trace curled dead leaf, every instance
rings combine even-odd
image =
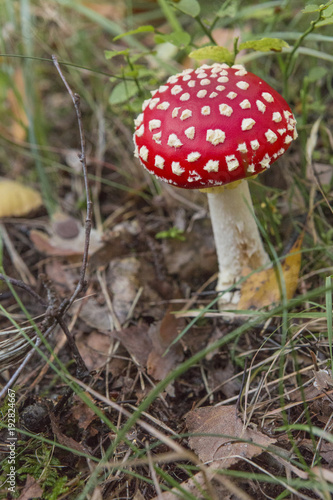
[[[203,462],[211,464],[215,464],[217,468],[229,468],[243,457],[250,458],[261,454],[264,448],[274,443],[275,439],[270,438],[259,431],[248,427],[244,427],[242,420],[236,415],[236,406],[230,405],[229,406],[211,407],[204,407],[193,410],[188,413],[186,417],[186,424],[190,433],[197,434],[210,434],[215,436],[206,435],[194,436],[189,437],[189,445],[198,455]]]
[[[237,308],[241,310],[257,309],[279,303],[281,299],[281,287],[276,268],[271,268],[252,274],[244,283],[241,290],[241,297]],[[301,262],[301,249],[304,233],[301,233],[285,259],[281,263],[282,272],[284,281],[287,299],[291,299],[294,295],[297,288]]]

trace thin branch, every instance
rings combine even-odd
[[[85,241],[79,281],[71,297],[63,302],[60,307],[59,314],[65,313],[75,300],[84,287],[85,285],[85,277],[88,259],[91,227],[92,225],[91,218],[92,220],[92,202],[90,196],[87,171],[86,162],[86,155],[85,136],[82,121],[82,117],[80,105],[80,99],[79,95],[73,92],[62,72],[56,56],[52,54],[52,60],[72,100],[76,113],[80,137],[81,153],[79,156],[82,167],[85,187],[87,207],[85,226]]]
[[[1,273],[0,274],[0,280],[2,281],[11,283],[14,287],[18,287],[24,290],[30,294],[34,299],[42,305],[42,306],[47,307],[47,302],[36,292],[31,288],[31,286],[20,280],[13,278],[12,278]]]

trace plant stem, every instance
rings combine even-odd
[[[204,32],[208,37],[211,42],[215,45],[218,45],[212,36],[210,31],[204,24],[201,20],[199,16],[196,16],[195,19],[201,27]]]

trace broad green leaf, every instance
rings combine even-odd
[[[322,67],[317,66],[312,68],[311,69],[306,77],[305,77],[307,81],[312,83],[317,81],[325,76],[327,76],[326,75],[328,71],[327,69]]]
[[[114,105],[122,104],[132,97],[138,93],[138,88],[135,82],[131,81],[122,81],[114,87],[110,95],[109,100],[109,104]]]
[[[155,30],[155,28],[153,26],[149,25],[145,25],[138,27],[138,28],[119,35],[114,38],[113,41],[115,41],[121,38],[129,35],[133,35],[146,32],[154,32]]]
[[[288,43],[281,39],[275,38],[265,38],[258,40],[252,40],[239,44],[239,50],[248,49],[256,50],[262,52],[273,51],[280,52],[283,47],[289,47]]]
[[[227,7],[222,6],[218,11],[216,14],[216,16],[220,18],[227,17],[235,17],[235,16],[237,13],[237,6],[234,4]]]
[[[120,55],[124,55],[125,56],[129,55],[130,51],[129,49],[127,49],[120,51],[116,51],[106,50],[104,51],[105,57],[107,60],[111,59],[116,56]]]
[[[187,32],[181,31],[177,31],[169,34],[156,34],[155,37],[155,43],[164,43],[168,42],[178,47],[182,48],[188,46],[191,41],[191,37]]]
[[[310,4],[306,6],[305,7],[301,12],[305,14],[311,13],[320,12],[321,8],[318,5],[314,4]]]
[[[175,8],[192,17],[197,17],[200,13],[200,5],[198,1],[196,0],[179,0],[181,1],[174,4]]]
[[[214,61],[222,63],[233,64],[234,60],[234,54],[227,49],[223,47],[215,46],[208,46],[196,50],[191,52],[189,56],[195,60],[210,59]]]
[[[326,18],[321,21],[320,20],[317,24],[316,22],[315,28],[321,27],[324,26],[333,24],[333,16]]]

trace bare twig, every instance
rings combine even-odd
[[[92,202],[90,196],[87,171],[86,162],[86,152],[84,131],[82,121],[82,117],[80,105],[80,98],[78,94],[72,92],[72,91],[64,76],[60,67],[56,56],[52,54],[52,60],[72,100],[76,112],[80,137],[81,153],[79,157],[81,161],[86,194],[87,210],[85,224],[85,240],[84,249],[80,273],[80,278],[75,290],[70,299],[65,300],[60,307],[59,314],[64,313],[73,303],[86,284],[85,281],[85,277],[87,265],[90,239],[92,212]]]

